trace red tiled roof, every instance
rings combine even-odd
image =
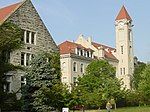
[[[14,11],[16,11],[23,2],[21,2],[19,3],[13,4],[6,7],[0,9],[0,24],[4,22]]]
[[[101,46],[105,49],[107,49],[107,48],[111,50],[111,51],[116,49],[105,45],[94,42],[92,42],[92,45],[98,49],[98,47],[102,47]]]
[[[118,15],[115,20],[125,19],[132,20],[124,6],[123,5]]]
[[[64,54],[75,53],[75,48],[77,48],[84,49],[90,51],[88,50],[93,51],[92,49],[83,47],[81,44],[73,43],[75,42],[66,41],[62,43],[58,46],[60,50],[60,54]]]
[[[104,51],[104,57],[108,59],[110,59],[117,60],[117,58],[110,52]]]
[[[101,45],[104,49],[104,56],[105,58],[110,59],[117,60],[117,58],[113,55],[111,51],[116,50],[117,49],[104,45],[98,43],[92,42],[92,45],[98,49],[98,47],[101,47]],[[108,49],[108,51],[105,50],[106,49]]]

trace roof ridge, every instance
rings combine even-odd
[[[111,47],[107,45],[95,42],[91,42],[93,43],[101,45],[112,49],[116,49],[113,47]]]

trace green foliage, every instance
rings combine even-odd
[[[150,64],[147,64],[145,68],[140,75],[141,77],[140,81],[138,85],[138,89],[139,95],[141,99],[140,98],[141,103],[146,104],[150,104]]]
[[[3,24],[0,26],[0,52],[5,51],[10,51],[10,52],[15,50],[21,48],[21,47],[23,44],[21,40],[21,39],[23,36],[23,31],[16,25],[12,23],[8,22]]]
[[[6,93],[5,93],[3,88],[6,83],[7,83],[6,80],[6,75],[5,75],[8,71],[20,69],[20,67],[16,66],[13,65],[9,63],[9,58],[10,52],[11,52],[20,48],[24,45],[23,44],[21,40],[21,39],[23,35],[23,33],[21,29],[16,25],[12,23],[8,22],[9,23],[5,23],[0,26],[0,100],[1,98],[0,103],[0,108],[2,108],[3,107],[7,97],[10,94]]]
[[[136,64],[135,67],[135,68],[132,81],[132,87],[135,91],[136,89],[137,91],[138,85],[140,82],[141,78],[141,74],[144,69],[145,69],[146,65],[146,64],[142,62],[138,62],[137,66]]]
[[[82,104],[88,107],[95,108],[93,107],[98,107],[105,103],[107,101],[113,98],[116,100],[118,100],[121,95],[120,84],[120,83],[116,77],[115,76],[115,70],[112,65],[110,65],[107,61],[101,60],[96,60],[92,62],[89,64],[86,70],[86,71],[85,75],[81,78],[78,79],[78,86],[74,88],[73,92],[72,90],[73,97],[77,104]]]
[[[139,105],[140,97],[138,92],[136,91],[128,90],[124,92],[124,96],[125,100],[124,98],[125,103],[124,101],[125,104],[122,106],[131,106],[129,107],[134,106],[138,106]]]
[[[26,103],[25,108],[28,107],[28,111],[44,112],[48,112],[54,109],[58,109],[59,110],[64,106],[67,101],[63,98],[67,96],[68,92],[65,88],[61,83],[60,79],[61,75],[60,70],[60,63],[59,54],[57,53],[52,52],[50,53],[41,53],[36,56],[31,63],[31,67],[27,70],[27,86],[26,84],[27,95],[23,96],[25,97],[25,101]],[[29,104],[28,106],[26,105]]]

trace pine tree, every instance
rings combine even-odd
[[[64,90],[60,80],[61,75],[60,72],[60,63],[59,54],[57,53],[52,52],[50,53],[41,53],[36,56],[35,57],[31,63],[31,67],[27,70],[27,83],[26,87],[27,91],[26,90],[27,95],[25,95],[26,103],[30,105],[24,105],[29,108],[25,111],[35,112],[33,111],[40,112],[49,112],[54,109],[60,109],[64,104],[63,100],[64,98],[62,94]]]

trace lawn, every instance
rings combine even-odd
[[[150,107],[127,107],[125,108],[119,108],[115,110],[111,110],[111,112],[150,112]],[[105,110],[100,110],[102,111],[96,110],[85,110],[85,112],[108,112]],[[77,112],[83,112],[81,111],[74,111]],[[71,112],[72,112],[72,111],[71,110]]]

